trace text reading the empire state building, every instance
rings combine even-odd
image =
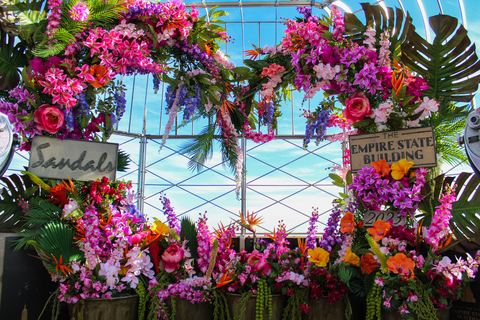
[[[436,161],[435,142],[433,130],[430,126],[423,128],[417,128],[375,133],[369,134],[353,135],[349,137],[350,153],[352,172],[356,172],[365,166],[369,166],[374,162],[384,159],[389,165],[402,159],[414,162],[414,167],[434,167],[437,165]]]

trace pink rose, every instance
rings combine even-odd
[[[373,112],[371,109],[370,102],[364,94],[360,92],[356,92],[356,93],[345,99],[346,108],[344,112],[344,115],[348,122],[351,124],[364,119],[365,116],[372,116]]]
[[[253,267],[253,271],[261,271],[260,277],[261,276],[266,276],[270,275],[271,271],[271,267],[264,255],[260,253],[256,250],[255,250],[250,254],[248,255],[247,262],[249,265]]]
[[[164,268],[167,273],[170,273],[174,271],[180,267],[178,264],[184,257],[184,252],[182,248],[179,244],[175,243],[170,245],[169,245],[162,255],[162,261],[160,261],[160,266]]]
[[[49,132],[51,134],[57,133],[64,123],[64,115],[62,111],[56,107],[45,104],[36,109],[34,113],[34,120],[37,125],[38,129]]]

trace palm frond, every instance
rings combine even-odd
[[[198,137],[193,140],[193,142],[188,143],[181,147],[180,154],[189,156],[188,168],[193,171],[201,171],[205,163],[212,158],[213,152],[213,143],[215,134],[216,126],[213,122],[204,127]]]
[[[85,258],[82,252],[76,245],[74,240],[75,232],[74,228],[73,228],[62,221],[55,221],[49,223],[42,228],[38,237],[38,245],[39,255],[49,272],[53,274],[62,274],[59,270],[58,265],[68,266],[73,260],[81,261]],[[61,259],[62,263],[59,263]]]
[[[10,232],[15,228],[20,228],[23,224],[22,218],[24,217],[24,213],[20,203],[21,199],[26,201],[40,194],[39,188],[34,184],[28,176],[21,176],[14,174],[8,177],[0,177],[0,179],[5,186],[4,188],[0,190],[0,231],[5,232]]]

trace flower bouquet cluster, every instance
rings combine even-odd
[[[132,191],[130,182],[112,182],[106,178],[88,183],[71,182],[58,184],[52,187],[30,174],[32,178],[46,193],[46,198],[37,197],[29,200],[25,213],[23,228],[17,231],[22,237],[17,244],[17,248],[33,246],[55,282],[59,282],[59,289],[52,296],[57,302],[65,302],[69,304],[77,304],[80,313],[85,299],[107,298],[139,294],[141,305],[148,291],[157,284],[154,265],[148,248],[154,244],[167,246],[166,239],[169,233],[169,227],[157,220],[150,224],[143,215],[137,211],[134,203],[135,197]],[[168,250],[163,254],[168,257]]]
[[[398,62],[398,56],[392,53],[390,30],[384,30],[380,33],[370,25],[362,36],[363,43],[349,36],[345,29],[345,20],[337,8],[333,6],[331,18],[320,18],[312,15],[310,8],[298,8],[303,17],[294,20],[288,19],[284,22],[287,28],[281,44],[275,47],[256,48],[248,53],[255,59],[259,55],[267,55],[262,61],[246,61],[247,65],[260,74],[261,81],[252,81],[251,92],[260,91],[261,101],[278,103],[282,90],[292,84],[297,90],[306,92],[305,99],[311,98],[320,90],[337,98],[345,108],[341,109],[336,108],[333,103],[322,103],[315,112],[310,112],[307,118],[306,136],[310,137],[315,130],[321,141],[329,122],[329,113],[334,112],[342,117],[351,125],[366,132],[373,132],[419,126],[421,121],[428,117],[430,112],[438,111],[438,103],[426,96],[425,92],[429,87],[422,75],[413,75],[410,69]],[[304,144],[305,148],[308,144],[308,139]]]
[[[415,215],[419,205],[423,198],[421,190],[426,183],[426,172],[425,168],[411,169],[414,164],[403,159],[390,167],[382,160],[360,170],[348,187],[350,191],[331,215],[332,225],[320,243],[321,246],[346,248],[358,254],[362,277],[350,277],[346,283],[353,292],[361,295],[366,293],[367,309],[367,319],[381,318],[381,312],[399,312],[403,319],[413,319],[414,314],[421,319],[436,319],[435,309],[441,309],[451,306],[452,302],[460,297],[466,284],[473,279],[478,267],[479,261],[467,255],[462,258],[455,258],[441,255],[452,239],[450,223],[452,205],[455,201],[455,186],[446,186],[439,198],[439,203],[429,225],[417,224]],[[397,210],[399,214],[388,220],[365,221],[367,210],[383,210]],[[359,284],[363,285],[364,291],[358,290]],[[340,224],[340,229],[334,226]]]

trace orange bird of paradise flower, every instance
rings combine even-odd
[[[393,65],[396,70],[392,72],[392,85],[393,89],[397,96],[399,95],[401,89],[402,89],[404,82],[404,67],[401,65],[395,60],[394,59]]]
[[[300,257],[302,264],[304,261],[304,256],[306,256],[306,240],[304,241],[300,238],[298,238],[298,248],[299,248],[302,255],[301,259]]]
[[[233,281],[233,279],[231,279],[231,275],[233,274],[233,271],[229,271],[231,272],[224,273],[215,288],[218,288],[226,285]]]
[[[264,54],[264,53],[262,49],[258,47],[253,44],[251,45],[255,48],[254,49],[248,50],[245,51],[245,55],[251,60],[255,60],[257,59],[259,55]]]
[[[73,271],[70,269],[65,265],[64,265],[62,260],[63,258],[61,254],[59,259],[58,259],[52,254],[51,253],[52,258],[51,258],[46,254],[42,251],[40,251],[43,256],[42,258],[40,255],[40,259],[45,260],[49,263],[55,266],[55,271],[56,269],[57,274],[59,274],[59,270],[66,276],[68,276],[68,272],[73,274]]]
[[[271,240],[275,242],[277,240],[277,236],[275,228],[273,230],[273,235],[272,235],[265,233],[265,237],[266,236],[271,239]]]
[[[251,214],[248,210],[245,217],[242,216],[241,212],[239,212],[239,215],[241,219],[241,221],[237,221],[241,226],[245,228],[254,233],[255,233],[254,229],[252,228],[264,222],[262,217],[258,217],[258,215],[253,213],[253,210]]]

